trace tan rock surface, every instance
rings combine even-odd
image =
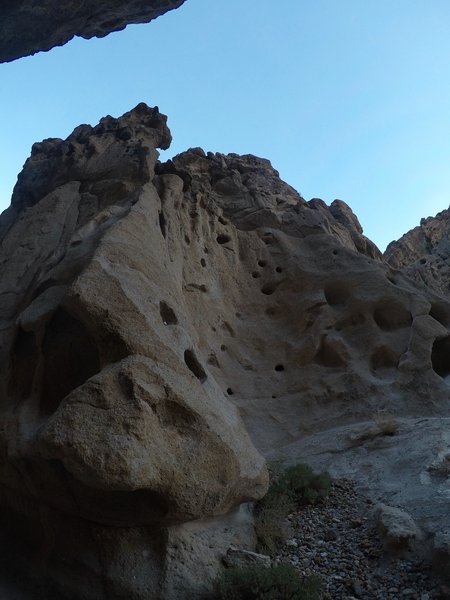
[[[359,222],[345,202],[335,200],[330,207],[318,199],[307,202],[279,178],[269,161],[252,156],[212,154],[194,148],[161,165],[155,147],[166,148],[171,140],[164,116],[142,104],[119,119],[105,118],[97,127],[81,126],[66,140],[48,140],[35,145],[15,188],[11,206],[1,217],[0,383],[2,408],[0,480],[4,511],[13,533],[25,519],[23,539],[49,564],[46,572],[61,592],[96,598],[106,585],[105,598],[192,598],[204,591],[230,545],[252,549],[250,527],[235,527],[239,504],[262,496],[268,480],[264,464],[243,426],[242,417],[258,450],[276,456],[277,449],[300,448],[305,435],[366,420],[377,410],[388,410],[397,416],[443,415],[448,413],[450,361],[450,305],[434,292],[419,288],[407,277],[385,264],[376,246],[364,237]],[[47,534],[56,513],[62,526]]]
[[[41,51],[45,51],[68,42],[76,35],[88,39],[94,37],[103,37],[114,31],[120,30],[133,23],[146,23],[183,4],[184,0],[86,0],[82,2],[71,0],[46,0],[42,1],[32,0],[10,0],[1,2],[0,9],[0,62],[6,62]]]

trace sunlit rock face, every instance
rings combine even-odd
[[[430,217],[421,220],[420,225],[409,231],[398,240],[391,243],[386,249],[385,256],[387,262],[395,268],[401,270],[420,285],[424,285],[446,298],[450,296],[450,209],[439,212],[435,217]],[[439,311],[438,305],[433,312]]]
[[[0,474],[2,534],[11,547],[11,562],[18,571],[56,589],[56,597],[162,599],[197,598],[209,588],[228,546],[252,547],[252,533],[242,503],[258,499],[267,489],[267,474],[262,455],[302,439],[308,433],[362,420],[383,408],[397,415],[438,415],[447,411],[448,398],[450,306],[434,293],[417,289],[413,281],[390,268],[367,238],[349,207],[340,200],[328,206],[318,199],[307,202],[281,179],[268,161],[251,155],[215,154],[192,149],[160,164],[156,148],[168,148],[171,138],[164,115],[142,104],[119,119],[106,117],[95,127],[80,125],[67,140],[50,139],[35,145],[14,190],[11,207],[0,217],[0,411]],[[431,307],[440,302],[439,315]]]
[[[94,37],[103,37],[114,31],[120,30],[133,23],[146,23],[183,4],[184,0],[87,0],[83,2],[71,0],[66,1],[54,0],[6,0],[0,4],[0,62],[6,62],[41,51],[47,51],[53,47],[65,44],[76,35],[88,39]]]

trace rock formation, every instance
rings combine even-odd
[[[41,2],[34,0],[4,0],[0,7],[0,62],[6,62],[41,51],[47,51],[53,47],[65,44],[76,35],[88,39],[94,37],[103,37],[114,31],[124,29],[128,24],[149,22],[163,14],[182,5],[185,0],[112,0],[89,0],[82,2],[71,0],[63,2],[59,0],[45,0]]]
[[[14,190],[11,206],[0,218],[1,255],[0,372],[1,399],[0,480],[3,534],[9,541],[14,566],[56,587],[57,594],[85,598],[179,599],[200,597],[231,545],[252,551],[252,533],[242,503],[260,498],[268,485],[264,462],[251,443],[267,456],[292,446],[299,448],[306,435],[367,420],[374,412],[385,408],[400,418],[446,415],[450,393],[445,380],[450,373],[450,305],[434,292],[418,288],[407,276],[387,265],[376,247],[365,236],[350,208],[340,200],[328,206],[318,199],[307,202],[281,179],[268,161],[249,155],[205,153],[196,147],[160,164],[156,148],[168,148],[171,138],[164,115],[142,104],[120,118],[105,117],[96,127],[81,125],[66,140],[50,139],[35,145]]]
[[[423,284],[448,299],[450,288],[450,242],[449,238],[450,226],[450,210],[446,209],[433,217],[422,219],[419,226],[409,231],[398,240],[391,243],[386,249],[385,258],[392,267],[401,270],[419,284]]]

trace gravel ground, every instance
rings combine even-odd
[[[450,590],[435,579],[425,562],[388,557],[382,549],[382,542],[371,522],[370,515],[373,507],[371,501],[357,493],[350,480],[335,480],[328,498],[319,505],[307,506],[288,516],[287,521],[289,536],[285,545],[275,557],[275,562],[288,562],[295,566],[302,575],[318,574],[324,582],[324,600],[450,600]]]

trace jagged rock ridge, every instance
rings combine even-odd
[[[50,139],[35,145],[14,190],[11,207],[0,217],[1,254],[0,373],[2,410],[0,480],[4,525],[18,545],[15,564],[28,571],[45,546],[47,580],[57,586],[58,593],[87,598],[196,598],[207,589],[225,551],[234,542],[251,548],[251,532],[242,526],[241,503],[261,497],[268,480],[263,460],[254,447],[267,454],[301,441],[306,433],[361,421],[380,408],[405,416],[447,415],[448,399],[450,305],[434,292],[419,290],[409,278],[389,268],[372,242],[366,239],[356,218],[344,202],[336,201],[329,207],[319,199],[307,202],[281,179],[267,160],[248,155],[205,153],[197,147],[160,164],[156,149],[171,143],[164,115],[141,104],[118,120],[107,116],[97,127],[79,126],[67,140]]]
[[[409,231],[398,240],[391,243],[387,248],[384,256],[388,263],[394,267],[401,270],[417,283],[421,283],[446,298],[449,298],[450,284],[450,209],[442,211],[435,216],[422,219],[419,226]]]
[[[2,1],[0,8],[0,62],[6,62],[41,51],[46,51],[66,43],[76,35],[87,39],[94,37],[103,37],[114,31],[120,30],[133,23],[146,23],[183,4],[185,0],[113,0],[104,1],[89,0],[82,2],[73,1],[47,0],[39,2],[35,0]]]

